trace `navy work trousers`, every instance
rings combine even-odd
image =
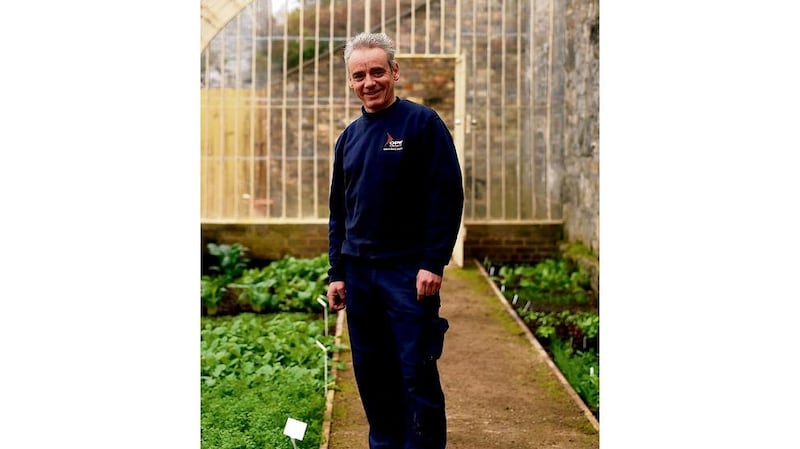
[[[345,266],[346,309],[354,371],[362,402],[369,424],[369,449],[444,449],[446,445],[446,423],[444,395],[440,383],[437,361],[441,355],[448,322],[439,316],[440,298],[438,294],[417,300],[416,280],[419,264],[411,262],[375,262],[347,257]]]

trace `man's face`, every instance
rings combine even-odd
[[[349,85],[357,96],[362,102],[367,112],[376,112],[386,108],[392,104],[395,99],[394,84],[399,78],[399,68],[391,69],[387,60],[387,55],[385,51],[379,48],[356,49],[351,53],[348,65],[348,77]]]

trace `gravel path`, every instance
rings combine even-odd
[[[469,260],[463,269],[448,267],[443,281],[441,315],[450,321],[450,329],[446,335],[444,352],[439,364],[447,406],[449,449],[512,449],[555,448],[586,449],[599,447],[599,433],[559,380],[539,351],[532,346],[525,332],[511,316],[473,262]],[[350,353],[344,350],[339,356],[345,367],[337,372],[337,390],[334,396],[330,437],[327,449],[367,449],[367,426],[354,381]],[[343,343],[348,345],[347,333],[343,332]]]

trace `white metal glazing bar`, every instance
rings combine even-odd
[[[522,174],[521,169],[523,161],[522,156],[522,105],[522,67],[521,63],[522,59],[522,17],[523,13],[522,6],[522,0],[517,0],[516,17],[516,92],[515,96],[516,108],[516,162],[515,166],[516,172],[516,220],[522,220],[522,199],[525,193],[522,188]]]
[[[256,36],[257,21],[256,21],[259,11],[259,6],[257,2],[249,4],[251,22],[250,26],[251,28],[250,47],[251,51],[250,58],[250,66],[251,70],[250,79],[249,118],[249,167],[248,194],[248,218],[252,218],[255,214],[254,212],[255,202],[255,167],[256,163],[255,146],[255,134],[256,110],[255,106],[256,98],[256,45],[257,41]]]
[[[486,178],[486,205],[485,218],[491,217],[492,190],[491,161],[492,163],[491,144],[492,138],[491,125],[492,121],[491,106],[492,95],[491,80],[491,62],[492,58],[491,45],[491,24],[492,8],[491,2],[488,2],[487,6],[486,57],[486,98],[485,121],[485,153],[486,170],[485,174]]]
[[[230,163],[233,167],[232,173],[233,177],[233,190],[232,194],[233,206],[233,216],[239,219],[239,214],[240,196],[239,192],[240,174],[239,166],[240,162],[240,142],[239,135],[240,131],[239,120],[241,79],[240,75],[241,71],[241,14],[237,14],[236,19],[235,50],[235,58],[234,91],[234,128],[233,132],[234,144],[234,157]]]
[[[507,163],[506,150],[506,96],[506,44],[507,40],[506,25],[506,0],[501,3],[501,13],[500,18],[501,24],[501,69],[500,74],[501,78],[500,101],[501,118],[500,122],[501,128],[501,202],[501,217],[507,217],[507,207],[506,203],[507,193],[507,180],[506,167]]]
[[[302,127],[303,121],[303,102],[304,54],[304,1],[300,1],[299,5],[298,47],[298,54],[299,58],[298,62],[297,115],[297,173],[296,189],[297,191],[297,208],[296,217],[303,217],[303,174],[302,170],[303,162],[303,137],[304,135]]]
[[[281,127],[282,127],[281,152],[281,218],[287,218],[287,149],[288,141],[287,107],[288,85],[287,79],[288,77],[288,49],[289,45],[288,32],[288,23],[283,23],[283,49],[282,72],[282,86]],[[284,5],[286,11],[288,11],[289,0],[285,0]]]

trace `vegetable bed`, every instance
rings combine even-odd
[[[247,248],[239,244],[219,245],[208,244],[209,256],[215,259],[208,273],[201,277],[201,449],[234,449],[293,448],[292,441],[283,433],[288,417],[307,423],[304,439],[296,442],[298,448],[318,448],[321,442],[326,402],[326,381],[330,376],[331,356],[334,350],[334,336],[320,300],[326,290],[328,261],[326,255],[311,259],[284,258],[256,268],[248,267]]]
[[[565,259],[550,259],[534,264],[523,264],[503,265],[485,259],[482,263],[490,278],[500,289],[505,298],[545,349],[564,376],[594,415],[599,418],[599,300],[590,287],[588,274],[579,266]]]
[[[309,424],[305,436],[299,447],[319,447],[325,406],[324,363],[322,352],[316,344],[318,340],[330,349],[334,337],[324,335],[324,325],[319,316],[300,313],[283,313],[267,315],[246,313],[235,316],[201,318],[201,448],[206,449],[245,448],[249,449],[278,448],[292,448],[291,442],[282,432],[288,416]]]

